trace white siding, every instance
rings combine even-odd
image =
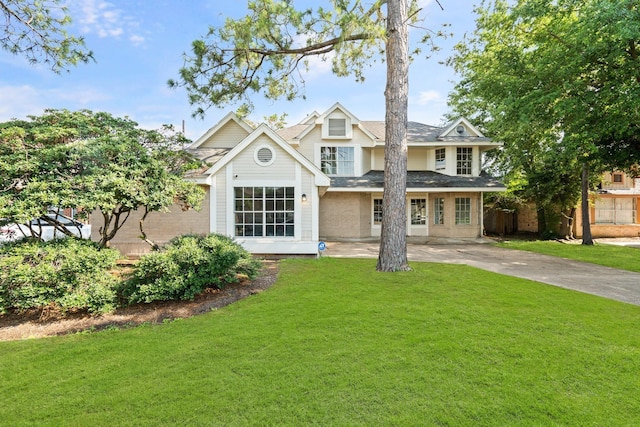
[[[244,129],[234,121],[230,120],[217,132],[200,146],[200,148],[232,148],[249,135]]]
[[[268,137],[262,136],[252,143],[241,153],[236,156],[233,160],[234,179],[238,181],[262,181],[295,180],[295,166],[296,162],[287,152],[282,149]],[[263,146],[267,146],[271,148],[275,155],[275,160],[270,166],[263,166],[256,163],[255,158],[255,150]]]

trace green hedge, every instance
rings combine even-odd
[[[175,238],[159,251],[142,257],[136,267],[131,279],[124,283],[120,293],[130,303],[164,300],[192,299],[206,288],[223,288],[225,284],[238,281],[240,277],[254,278],[260,269],[260,262],[252,258],[251,254],[231,238],[216,234],[207,235],[186,235]]]
[[[28,239],[13,243],[0,245],[0,314],[13,309],[22,310],[47,307],[53,304],[63,312],[74,309],[84,309],[95,314],[113,311],[117,302],[116,287],[118,280],[108,271],[114,267],[119,254],[116,250],[108,249],[99,250],[96,245],[88,241],[70,238],[43,242]]]

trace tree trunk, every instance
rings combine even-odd
[[[388,272],[408,270],[406,236],[406,189],[407,167],[407,146],[408,74],[409,61],[408,48],[407,0],[388,0],[386,56],[387,60],[387,81],[385,93],[386,107],[386,120],[384,176],[383,211],[380,248],[376,270]]]
[[[538,238],[543,240],[547,233],[547,222],[546,211],[544,207],[540,204],[536,203],[537,228],[538,232]]]
[[[589,169],[587,164],[585,161],[583,164],[581,178],[581,189],[582,229],[582,245],[592,245],[594,244],[591,232],[589,211],[590,213],[589,198]]]

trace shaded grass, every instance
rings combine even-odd
[[[269,290],[212,313],[163,325],[31,341],[0,343],[0,425],[336,425],[341,426],[402,425],[640,425],[640,403],[636,397],[640,382],[640,307],[457,265],[412,263],[413,272],[375,273],[375,260],[323,258],[319,260],[284,260],[278,282]]]
[[[636,248],[625,247],[605,244],[584,245],[578,244],[566,244],[554,241],[509,241],[496,244],[500,247],[522,250],[585,262],[636,272],[640,272],[640,250]]]

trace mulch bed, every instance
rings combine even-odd
[[[100,316],[92,316],[85,313],[68,313],[64,316],[53,308],[48,308],[17,313],[17,312],[0,315],[0,341],[4,341],[64,335],[88,330],[97,331],[112,327],[126,328],[145,323],[159,324],[167,320],[190,317],[208,312],[214,309],[220,308],[246,297],[260,292],[270,287],[275,282],[279,268],[278,261],[264,261],[260,274],[255,280],[236,283],[228,285],[223,290],[209,289],[199,295],[192,301],[165,301],[146,304],[139,304],[116,310],[114,313]]]

